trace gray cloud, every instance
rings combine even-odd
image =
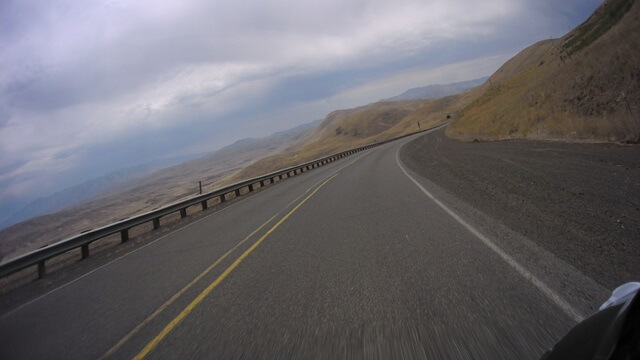
[[[320,117],[339,106],[352,106],[397,94],[389,92],[412,86],[418,75],[426,81],[457,81],[460,73],[475,77],[486,75],[490,68],[533,41],[562,34],[586,18],[600,1],[498,0],[480,2],[468,0],[398,1],[220,1],[102,2],[70,1],[65,3],[18,0],[0,2],[0,134],[0,204],[17,204],[116,168],[189,151],[212,150],[244,136],[258,136]],[[441,73],[448,77],[439,77],[435,71],[449,64],[461,64]],[[475,71],[464,64],[486,64]],[[118,154],[116,158],[103,155]]]

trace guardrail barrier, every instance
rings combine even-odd
[[[256,183],[262,187],[274,183],[276,178],[282,180],[284,175],[291,177],[364,150],[366,150],[409,136],[434,129],[432,128],[347,150],[304,163],[236,183],[168,205],[164,207],[107,225],[103,227],[83,232],[77,235],[24,254],[0,264],[0,278],[2,278],[29,267],[38,265],[38,279],[45,277],[46,273],[46,261],[52,258],[81,247],[81,260],[89,257],[89,245],[95,241],[113,234],[120,233],[121,241],[123,243],[129,240],[129,230],[134,227],[151,221],[154,230],[161,226],[160,219],[165,216],[179,211],[181,219],[187,216],[187,208],[196,205],[200,205],[203,211],[208,208],[207,202],[218,197],[221,203],[225,202],[228,194],[234,193],[236,197],[242,196],[241,191],[245,187],[250,192],[254,192]]]

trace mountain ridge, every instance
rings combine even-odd
[[[387,101],[418,100],[435,99],[458,94],[482,84],[490,78],[486,76],[481,78],[465,81],[446,84],[434,84],[421,87],[412,88],[399,95],[380,100],[380,102]]]

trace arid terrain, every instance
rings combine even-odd
[[[352,109],[335,111],[329,114],[307,140],[289,147],[278,154],[270,156],[256,162],[234,175],[234,179],[238,180],[268,172],[272,169],[281,168],[320,157],[327,154],[362,145],[386,140],[398,136],[411,133],[440,125],[447,121],[447,117],[454,113],[471,100],[472,90],[464,93],[437,99],[401,101],[393,102],[383,101]]]
[[[202,181],[204,193],[231,182],[232,175],[258,159],[278,152],[290,145],[306,138],[318,123],[313,122],[260,139],[244,139],[206,156],[164,169],[123,185],[103,195],[80,204],[51,214],[42,215],[0,231],[0,258],[10,258],[18,254],[41,247],[87,230],[92,229],[166,205],[187,197],[193,196],[199,192],[199,181]]]

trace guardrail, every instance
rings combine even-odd
[[[186,209],[199,204],[203,210],[208,208],[208,201],[216,198],[220,198],[220,203],[225,202],[228,194],[235,193],[236,197],[241,196],[241,190],[246,187],[250,193],[254,191],[256,183],[263,187],[267,181],[271,184],[275,182],[275,178],[282,180],[284,175],[291,177],[361,151],[385,144],[402,138],[433,129],[432,128],[340,152],[321,158],[229,185],[225,187],[165,206],[161,208],[126,219],[117,222],[100,228],[84,232],[80,234],[43,247],[19,256],[0,264],[0,278],[2,278],[29,267],[38,265],[38,279],[45,277],[46,273],[45,262],[52,258],[81,247],[81,259],[89,258],[89,245],[94,242],[110,235],[120,233],[122,243],[129,241],[129,230],[134,227],[152,221],[154,230],[160,228],[160,218],[179,211],[181,218],[187,217]]]

